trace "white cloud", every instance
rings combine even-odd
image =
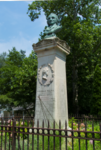
[[[14,46],[19,52],[21,49],[26,51],[26,56],[27,56],[31,53],[32,49],[33,51],[32,44],[38,42],[38,37],[37,37],[30,39],[26,39],[22,37],[20,38],[14,38],[11,40],[7,42],[1,42],[0,40],[0,54],[4,52],[7,52],[8,54],[8,50],[11,50]]]

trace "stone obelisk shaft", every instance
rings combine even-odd
[[[45,125],[46,127],[47,125],[47,120],[49,120],[52,124],[53,120],[58,123],[60,119],[63,127],[66,119],[67,123],[68,123],[68,103],[67,98],[66,71],[66,54],[67,56],[70,52],[70,49],[66,42],[61,40],[58,38],[54,38],[52,39],[45,39],[41,41],[36,44],[33,44],[33,48],[36,53],[37,53],[38,61],[37,83],[35,111],[35,126],[38,118],[40,125],[38,126],[42,127],[42,122],[44,119]]]

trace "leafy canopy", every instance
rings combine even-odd
[[[36,88],[36,83],[37,65],[37,57],[33,50],[29,57],[27,57],[25,55],[25,51],[21,50],[19,53],[16,49],[17,48],[13,48],[9,53],[5,61],[5,65],[0,68],[0,101],[1,107],[5,107],[9,109],[11,109],[11,107],[19,106],[23,106],[24,109],[26,109],[28,105],[32,104],[33,108],[34,107]]]
[[[101,116],[101,68],[98,64],[95,69],[94,77],[93,88],[93,95],[91,108],[91,112],[92,114],[96,114],[100,116]]]

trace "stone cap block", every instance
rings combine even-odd
[[[39,51],[44,51],[49,50],[55,48],[56,48],[62,51],[68,55],[70,52],[70,48],[66,42],[67,41],[61,40],[57,37],[53,37],[55,38],[44,39],[35,44],[32,45],[33,48],[36,53],[41,52]]]

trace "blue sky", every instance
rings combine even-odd
[[[26,51],[26,56],[27,56],[31,53],[32,49],[32,44],[38,42],[38,40],[40,32],[42,32],[44,28],[47,24],[46,22],[46,18],[43,12],[39,18],[33,22],[32,22],[28,16],[27,12],[28,8],[28,4],[32,2],[26,1],[0,1],[0,54],[4,52],[7,52],[7,54],[9,49],[10,51],[13,47],[17,47],[16,48],[19,52],[21,49]]]

